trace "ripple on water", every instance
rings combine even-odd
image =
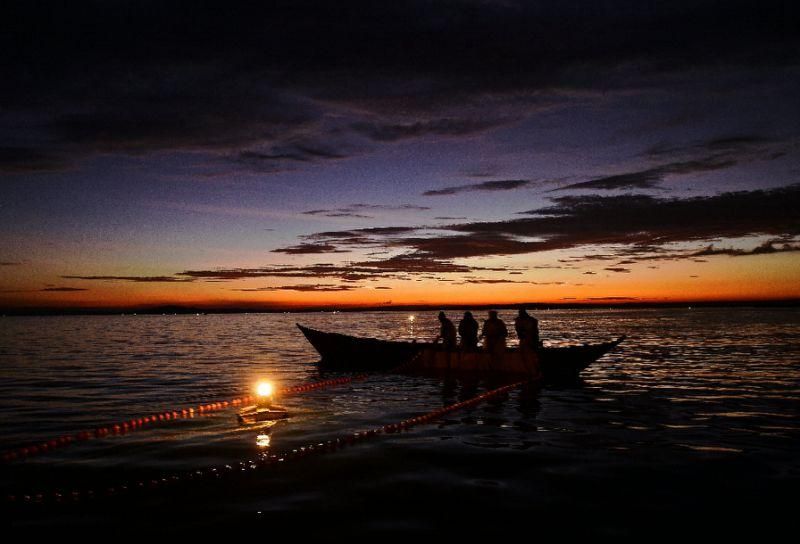
[[[268,478],[275,495],[266,500],[262,476],[230,493],[231,509],[261,510],[366,506],[404,490],[422,501],[449,494],[475,505],[491,500],[491,506],[563,503],[564,509],[612,503],[598,494],[605,484],[618,502],[647,492],[662,474],[663,508],[678,508],[690,488],[701,494],[722,480],[742,491],[761,488],[776,478],[798,477],[797,397],[800,390],[800,321],[797,310],[741,309],[664,310],[578,310],[538,312],[544,339],[554,345],[601,341],[625,332],[625,344],[586,371],[579,386],[517,391],[495,402],[485,403],[409,433],[389,436],[308,464]],[[374,313],[254,314],[245,315],[36,317],[3,318],[0,333],[0,435],[5,448],[165,409],[233,397],[248,389],[258,377],[269,376],[283,386],[319,379],[315,353],[294,326],[295,320],[319,329],[380,338],[429,338],[436,329],[436,312],[417,312],[413,323],[405,312]],[[282,451],[356,430],[401,420],[485,391],[487,383],[380,376],[346,386],[283,399],[294,417],[271,428],[238,427],[231,412],[221,412],[139,432],[80,444],[0,470],[3,485],[18,485],[35,475],[39,482],[104,481],[219,465],[254,457],[259,451]],[[501,311],[501,317],[510,322],[514,315]],[[368,476],[345,481],[345,474]],[[630,499],[627,508],[641,507]]]

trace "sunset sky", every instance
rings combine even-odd
[[[800,15],[792,2],[490,1],[329,2],[326,7],[297,0],[277,3],[115,1],[67,3],[11,2],[0,22],[0,309],[139,307],[164,304],[265,308],[322,305],[476,304],[777,299],[800,298]]]

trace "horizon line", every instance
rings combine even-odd
[[[245,305],[210,305],[158,304],[138,306],[103,307],[60,307],[0,308],[0,316],[74,315],[161,314],[221,314],[244,313],[302,313],[325,312],[411,311],[462,310],[516,309],[523,308],[539,310],[554,309],[609,308],[613,309],[638,308],[717,307],[744,307],[748,306],[771,307],[800,307],[800,298],[760,299],[722,299],[718,300],[694,299],[661,301],[627,300],[613,298],[606,300],[572,301],[556,302],[523,302],[487,304],[407,304],[373,305],[341,304],[311,305],[304,306],[268,305],[249,306]]]

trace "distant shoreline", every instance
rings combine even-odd
[[[778,300],[703,301],[640,302],[632,301],[595,301],[580,303],[542,303],[530,302],[526,303],[433,305],[429,304],[407,305],[357,306],[254,307],[202,307],[169,305],[117,308],[15,308],[0,309],[0,316],[57,316],[134,314],[143,315],[177,314],[181,315],[198,314],[284,313],[348,312],[403,311],[435,311],[442,310],[459,311],[468,310],[477,311],[493,309],[502,310],[525,308],[533,310],[562,309],[634,309],[744,307],[773,308],[793,308],[800,307],[800,299]]]

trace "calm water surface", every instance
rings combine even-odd
[[[567,310],[538,312],[543,338],[552,345],[599,341],[627,333],[626,343],[585,371],[582,383],[568,387],[516,390],[507,396],[398,435],[387,435],[329,455],[302,460],[279,470],[253,471],[243,478],[163,493],[156,492],[128,500],[81,508],[78,522],[75,507],[34,509],[16,514],[19,525],[112,522],[131,508],[170,507],[176,526],[261,520],[277,513],[312,511],[370,512],[355,523],[360,531],[425,530],[430,511],[525,512],[542,520],[570,515],[586,520],[585,532],[619,533],[654,515],[674,519],[713,508],[742,509],[757,517],[793,502],[800,476],[798,401],[800,390],[800,312],[794,309]],[[0,317],[0,448],[5,449],[159,411],[230,398],[249,390],[255,380],[265,376],[285,386],[320,379],[315,352],[293,325],[298,322],[324,330],[385,338],[429,338],[436,333],[435,312],[401,313],[346,313],[155,316]],[[250,459],[264,451],[282,451],[424,413],[502,384],[376,374],[365,381],[283,399],[293,416],[269,429],[238,426],[231,410],[129,434],[92,441],[0,467],[0,483],[5,493],[107,486]],[[500,312],[508,323],[513,313]]]

